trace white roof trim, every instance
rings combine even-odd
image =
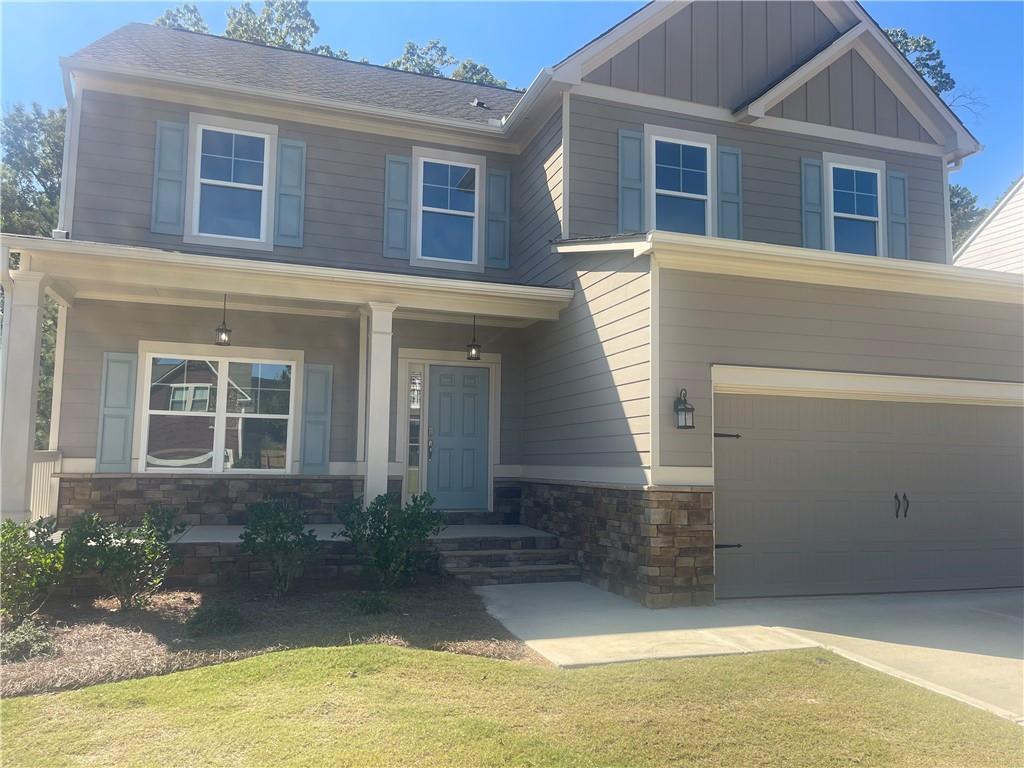
[[[859,37],[868,31],[868,25],[863,22],[859,22],[812,58],[763,94],[734,113],[739,122],[751,122],[766,116],[767,111],[790,95],[853,48],[854,44]]]
[[[1022,176],[987,215],[955,253],[954,256],[954,263],[964,254],[966,250],[984,229],[1007,204],[1013,198],[1019,193],[1024,185],[1024,176]]]

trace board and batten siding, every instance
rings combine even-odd
[[[220,309],[183,307],[138,303],[77,300],[68,312],[59,437],[60,450],[66,458],[94,458],[96,454],[102,368],[104,352],[137,352],[139,340],[165,341],[170,344],[211,344],[214,329],[221,320]],[[330,460],[335,461],[354,461],[356,448],[358,341],[358,323],[356,319],[277,314],[230,310],[229,322],[233,330],[232,343],[238,346],[304,350],[306,364],[327,364],[333,366],[332,413]],[[138,376],[145,376],[145,361],[139,360]],[[232,348],[224,348],[223,354],[230,356]]]
[[[802,246],[800,160],[827,152],[886,161],[887,170],[905,173],[908,181],[910,244],[910,259],[946,263],[942,162],[940,158],[885,150],[813,137],[672,114],[575,96],[570,100],[568,217],[572,236],[599,236],[617,233],[617,178],[618,130],[643,131],[645,124],[715,134],[719,143],[739,148],[742,153],[743,240],[794,246]]]
[[[183,243],[181,236],[151,232],[153,161],[157,121],[188,124],[190,111],[261,121],[260,115],[238,114],[97,91],[82,92],[82,113],[72,231],[74,239],[181,250],[206,254],[346,268],[507,282],[512,280],[512,269],[489,268],[482,272],[463,272],[412,266],[406,261],[383,258],[382,249],[386,155],[411,156],[413,146],[438,146],[395,137],[278,121],[279,137],[305,141],[307,149],[303,248],[276,246],[271,252]],[[488,169],[512,170],[514,155],[472,151],[485,157]],[[459,146],[444,146],[446,150],[465,151]]]
[[[711,365],[717,364],[1017,382],[1024,380],[1024,311],[1022,306],[714,275],[664,269],[659,272],[660,353],[659,357],[661,464],[665,466],[712,466],[712,400]],[[696,409],[694,431],[675,430],[671,401],[682,386]]]
[[[757,96],[770,84],[786,74],[841,34],[813,2],[767,2],[763,0],[744,0],[740,2],[712,2],[705,0],[692,3],[584,77],[585,82],[732,109]]]
[[[650,276],[648,259],[620,253],[564,257],[563,275],[572,275],[576,295],[557,321],[541,321],[525,330],[523,367],[524,411],[522,439],[522,464],[532,466],[640,467],[650,465]]]
[[[560,107],[531,140],[513,166],[511,215],[513,223],[511,245],[512,262],[511,271],[518,281],[535,284],[546,284],[546,269],[550,260],[550,243],[561,236],[563,180],[562,110]]]

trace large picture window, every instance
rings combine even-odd
[[[151,354],[148,358],[146,409],[144,431],[144,469],[152,471],[272,471],[283,472],[289,469],[294,401],[293,392],[294,366],[293,362]]]

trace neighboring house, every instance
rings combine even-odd
[[[1016,273],[1024,273],[1024,176],[1010,189],[963,244],[954,256],[954,263],[958,266],[998,270]]]
[[[953,268],[946,176],[980,146],[855,2],[651,3],[537,77],[524,93],[144,25],[128,24],[64,60],[70,115],[59,228],[52,239],[4,236],[4,248],[20,252],[6,341],[3,508],[8,515],[55,504],[61,522],[87,508],[126,518],[153,500],[183,506],[194,524],[242,522],[245,504],[273,493],[297,493],[316,515],[352,495],[429,490],[456,521],[521,522],[558,535],[571,563],[544,561],[530,545],[509,579],[582,576],[654,607],[741,596],[1014,586],[1022,580],[1022,281],[1018,276]],[[30,453],[42,291],[61,300],[50,453]],[[468,556],[467,579],[500,579]],[[170,369],[183,394],[161,391]]]

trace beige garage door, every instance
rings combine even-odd
[[[715,431],[742,434],[739,439],[720,437],[715,440],[715,515],[716,545],[742,544],[742,548],[716,549],[716,588],[718,597],[825,594],[1021,586],[1024,582],[1022,460],[1024,413],[1018,408],[715,394]]]

